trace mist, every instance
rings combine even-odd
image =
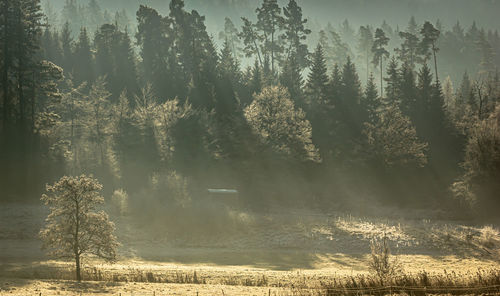
[[[372,289],[391,294],[432,289],[437,294],[486,293],[498,290],[500,247],[499,217],[500,163],[500,43],[498,15],[500,1],[432,0],[333,0],[210,0],[20,0],[16,2],[0,0],[0,290],[24,295],[36,292],[49,295],[53,290],[70,295],[100,293],[195,294],[252,295],[328,295],[347,292],[366,293]]]

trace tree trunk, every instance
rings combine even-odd
[[[79,282],[81,282],[81,270],[80,255],[78,254],[75,255],[76,272],[76,280]]]
[[[256,51],[256,52],[258,56],[259,62],[261,67],[263,67],[262,59],[260,53],[259,48],[258,50],[258,46],[254,38],[254,44]]]
[[[380,81],[381,85],[380,94],[380,98],[383,98],[383,56],[381,56],[380,59]]]
[[[436,82],[438,82],[439,81],[438,74],[437,64],[436,51],[434,44],[432,46],[434,59],[435,71],[436,78]]]

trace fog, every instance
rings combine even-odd
[[[76,280],[154,282],[228,286],[295,287],[294,280],[301,281],[300,289],[350,288],[351,283],[335,280],[347,267],[358,272],[362,287],[442,285],[474,286],[481,277],[488,278],[482,288],[498,285],[498,277],[500,186],[500,43],[498,15],[500,1],[436,0],[204,0],[22,0],[18,3],[0,0],[0,205],[1,223],[8,226],[0,229],[0,258],[9,264],[0,265],[0,292],[4,289],[3,277],[43,279],[73,279],[73,273],[57,272],[59,261],[45,261],[62,255],[76,261]],[[405,276],[419,270],[459,269],[460,258],[470,259],[470,270],[482,266],[492,267],[492,273],[450,277],[437,275],[426,284]],[[121,273],[104,264],[100,270],[90,268],[95,259],[132,265],[137,272]],[[393,256],[397,257],[383,273],[376,259]],[[286,272],[302,269],[311,274],[288,278]],[[169,264],[178,264],[189,272],[174,274]],[[31,283],[17,284],[31,294]],[[80,268],[80,255],[91,264]],[[204,274],[201,281],[191,268]]]

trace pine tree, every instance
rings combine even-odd
[[[417,36],[411,33],[407,32],[399,32],[399,36],[404,40],[400,48],[395,49],[397,54],[398,52],[399,58],[402,62],[407,64],[413,69],[415,68],[415,64],[420,61],[419,57],[420,49],[419,45],[419,40]]]
[[[431,51],[433,56],[434,62],[436,81],[439,81],[438,75],[437,60],[436,54],[440,50],[437,46],[437,41],[440,35],[440,31],[433,26],[430,22],[426,21],[423,26],[420,32],[423,37],[421,43],[421,51],[424,56],[424,60],[427,60],[429,54],[429,50]]]
[[[262,6],[256,9],[258,22],[256,24],[256,28],[262,32],[264,43],[263,50],[265,58],[268,57],[270,60],[271,72],[273,76],[275,73],[275,61],[280,59],[280,55],[283,49],[279,42],[279,32],[283,26],[284,19],[281,15],[281,9],[276,0],[263,0]]]
[[[302,13],[302,9],[295,0],[290,0],[287,6],[283,8],[284,19],[283,24],[285,33],[281,37],[285,40],[286,54],[287,59],[293,58],[298,65],[302,69],[308,66],[308,56],[309,52],[306,44],[304,43],[311,31],[304,27],[308,20],[303,18]]]
[[[259,44],[262,38],[256,30],[256,25],[246,18],[242,17],[243,24],[241,32],[237,35],[241,39],[243,39],[244,46],[243,50],[246,57],[251,57],[255,55],[257,56],[259,63],[262,68],[263,64],[263,61],[259,47],[258,42]]]
[[[366,78],[368,83],[368,79],[369,81],[370,66],[369,66],[372,55],[372,51],[371,51],[373,44],[374,40],[373,39],[373,34],[370,27],[368,26],[361,26],[359,30],[358,36],[358,47],[357,47],[361,57],[362,57],[365,62],[366,60]]]
[[[372,63],[376,66],[380,65],[380,80],[381,88],[380,86],[381,97],[383,97],[383,58],[389,56],[389,52],[385,48],[389,42],[389,38],[385,34],[384,30],[377,28],[375,33],[375,37],[374,42],[372,48],[373,58]]]

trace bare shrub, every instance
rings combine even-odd
[[[495,238],[499,237],[499,231],[494,228],[491,226],[484,226],[480,231],[479,242],[480,240],[481,245],[489,249],[491,249],[495,248],[497,242]]]
[[[127,214],[128,212],[128,195],[126,191],[122,189],[118,189],[113,192],[111,199],[111,202],[116,212],[123,216]]]
[[[401,273],[402,269],[401,265],[397,258],[392,256],[391,253],[387,237],[385,234],[382,240],[373,239],[371,242],[371,260],[369,263],[369,267],[371,271],[375,274],[380,281],[381,285],[387,284],[391,281],[393,277]]]

